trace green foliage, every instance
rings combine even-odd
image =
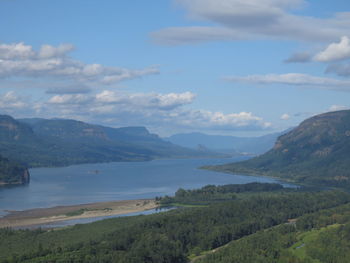
[[[197,263],[224,263],[228,262],[247,263],[255,262],[266,263],[344,263],[349,262],[350,254],[350,204],[346,204],[334,208],[322,210],[315,213],[308,214],[298,218],[296,225],[292,223],[279,225],[264,231],[260,231],[254,234],[231,243],[213,253],[208,253],[206,257],[196,260]]]
[[[176,192],[174,197],[166,196],[157,200],[163,205],[165,206],[170,205],[180,204],[185,205],[205,205],[216,202],[228,201],[233,200],[237,198],[237,194],[242,193],[247,193],[268,192],[282,190],[283,186],[279,184],[261,183],[255,183],[241,184],[231,184],[219,186],[212,185],[208,185],[201,188],[202,189],[186,190],[181,188]]]
[[[286,222],[289,218],[294,218],[309,213],[336,206],[350,201],[350,195],[342,192],[334,191],[308,193],[302,192],[282,192],[273,196],[265,195],[254,195],[250,198],[212,204],[207,207],[178,209],[163,213],[143,216],[110,219],[84,225],[78,225],[64,229],[49,231],[35,230],[37,231],[21,230],[16,231],[7,229],[0,230],[0,262],[186,262],[189,255],[217,248],[230,242],[264,229]],[[289,238],[283,243],[290,244]],[[275,253],[271,249],[271,255]]]

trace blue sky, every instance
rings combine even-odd
[[[0,0],[0,113],[18,117],[71,118],[115,127],[126,126],[144,126],[161,135],[167,135],[180,132],[200,131],[212,134],[225,134],[253,136],[286,129],[313,115],[332,110],[347,109],[350,105],[350,5],[348,1],[258,0],[174,0],[130,1],[94,0],[76,1],[18,0]]]

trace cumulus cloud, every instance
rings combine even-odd
[[[332,43],[324,50],[320,52],[314,56],[314,60],[320,62],[327,62],[343,60],[349,58],[350,58],[350,40],[347,36],[343,36],[340,41],[339,43]]]
[[[214,24],[211,26],[203,26],[173,27],[162,29],[151,34],[156,42],[163,44],[184,44],[207,41],[251,39],[276,39],[306,41],[330,41],[341,36],[350,34],[350,13],[338,13],[329,18],[319,18],[308,16],[297,15],[293,13],[293,9],[302,7],[306,2],[302,0],[251,0],[247,1],[237,0],[176,0],[176,2],[187,11],[190,18],[196,20]]]
[[[71,51],[74,50],[74,46],[70,44],[62,44],[57,47],[56,47],[49,45],[42,45],[40,50],[38,54],[37,54],[39,58],[45,58],[60,57],[65,55]]]
[[[282,115],[281,115],[280,119],[283,120],[289,120],[290,119],[290,115],[286,113]]]
[[[92,100],[93,99],[89,97],[82,94],[66,94],[62,95],[56,95],[50,98],[48,102],[50,104],[59,104],[63,105],[70,104],[86,104],[91,102]]]
[[[182,119],[181,122],[183,124],[193,128],[197,127],[208,128],[215,127],[218,129],[232,129],[233,127],[236,129],[265,129],[271,127],[271,123],[263,121],[263,119],[254,115],[250,112],[245,112],[225,114],[221,112],[214,112],[202,110],[194,110],[186,112],[187,118]]]
[[[263,85],[274,84],[290,85],[299,86],[312,87],[326,89],[337,90],[350,91],[350,80],[342,80],[331,78],[319,77],[306,74],[296,73],[289,73],[287,74],[274,74],[260,75],[238,76],[226,77],[225,80],[232,82],[239,82],[253,84],[259,84]]]
[[[20,113],[26,113],[28,109],[30,109],[34,107],[34,105],[35,104],[31,105],[27,102],[29,98],[26,98],[17,94],[13,91],[10,91],[0,96],[0,108],[1,112],[9,114]]]
[[[159,69],[156,67],[150,67],[143,69],[134,70],[130,69],[104,66],[100,64],[88,64],[74,59],[69,56],[69,52],[73,50],[74,46],[70,44],[63,44],[56,47],[48,45],[43,45],[37,52],[29,45],[22,43],[14,43],[12,44],[4,44],[0,45],[0,78],[16,78],[20,77],[35,78],[51,78],[71,80],[86,83],[94,82],[100,85],[104,85],[116,83],[149,75],[159,74]]]
[[[190,92],[161,94],[155,93],[134,93],[132,94],[112,91],[108,90],[105,90],[100,93],[96,94],[94,97],[95,106],[100,107],[98,106],[114,105],[119,107],[123,105],[124,109],[128,108],[130,111],[141,108],[144,109],[167,110],[171,110],[184,105],[191,104],[197,95]]]
[[[32,47],[24,44],[25,43],[19,42],[21,43],[4,44],[0,44],[0,59],[23,59],[32,57],[36,54],[35,53],[32,49]]]
[[[105,90],[96,94],[59,94],[52,96],[45,101],[35,102],[30,99],[19,96],[13,92],[1,96],[0,103],[0,110],[5,113],[11,114],[16,111],[16,116],[27,117],[52,117],[73,118],[113,126],[136,126],[143,125],[155,130],[164,129],[176,130],[187,129],[234,130],[262,130],[271,128],[272,124],[257,116],[250,112],[227,113],[202,110],[189,109],[185,106],[192,103],[196,95],[190,92],[161,94],[157,93],[129,93],[118,91]]]

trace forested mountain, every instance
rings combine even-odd
[[[184,147],[188,147],[193,149],[197,149],[201,147],[205,147],[213,151],[234,154],[245,154],[256,155],[264,153],[271,149],[275,143],[278,137],[282,134],[287,133],[287,130],[282,132],[268,134],[263,136],[255,137],[238,137],[234,136],[214,135],[209,135],[202,133],[192,133],[176,134],[171,136],[164,139],[173,143]]]
[[[222,171],[239,173],[269,175],[291,180],[302,183],[346,187],[350,186],[350,110],[343,110],[345,111],[330,112],[312,117],[302,122],[299,126],[288,133],[279,137],[273,149],[266,153],[258,157],[242,162],[213,167],[208,168]]]
[[[9,116],[0,115],[0,154],[12,160],[16,160],[27,165],[32,167],[45,166],[57,166],[81,163],[103,162],[116,161],[129,161],[150,160],[154,158],[202,156],[207,154],[206,153],[184,148],[162,140],[157,135],[149,133],[145,127],[138,127],[112,128],[96,125],[94,125],[75,120],[55,119],[48,120],[44,119],[26,119],[16,120]]]
[[[18,163],[11,161],[4,157],[0,156],[0,186],[3,185],[20,184],[24,184],[29,182],[30,178],[28,170],[23,166]]]
[[[198,257],[197,263],[250,263],[254,262],[265,263],[344,263],[349,262],[350,254],[350,205],[346,204],[334,208],[322,210],[314,213],[305,215],[297,219],[292,220],[288,223],[277,226],[254,234],[232,242],[226,246],[214,252],[202,257]]]

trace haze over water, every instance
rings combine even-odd
[[[243,159],[241,158],[233,159],[188,159],[156,160],[148,162],[121,162],[77,165],[57,168],[36,168],[30,170],[31,180],[30,185],[0,189],[0,215],[4,215],[4,210],[23,210],[41,207],[48,207],[105,201],[146,198],[152,198],[156,196],[173,195],[178,188],[192,189],[201,187],[208,184],[222,185],[235,183],[240,184],[252,182],[278,182],[272,178],[228,174],[198,169],[200,166],[226,163]]]

